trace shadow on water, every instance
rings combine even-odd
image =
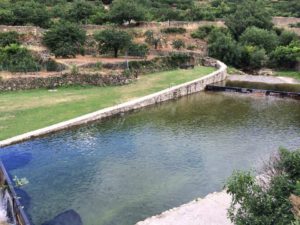
[[[82,220],[80,216],[75,210],[71,209],[59,214],[60,215],[55,216],[53,219],[42,224],[43,225],[83,225],[83,224]]]
[[[24,167],[28,164],[29,164],[32,159],[32,154],[27,152],[22,153],[12,152],[1,156],[1,159],[7,170],[9,171],[17,169]]]

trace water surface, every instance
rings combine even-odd
[[[221,190],[227,177],[236,169],[259,168],[265,160],[281,146],[293,149],[300,148],[300,101],[267,97],[257,97],[226,93],[200,93],[166,103],[76,129],[62,132],[2,149],[0,155],[11,175],[27,178],[31,183],[23,188],[28,195],[21,199],[35,224],[39,225],[66,210],[73,209],[79,213],[85,225],[133,225],[138,221],[212,192]]]

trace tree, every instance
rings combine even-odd
[[[250,0],[243,0],[239,3],[236,4],[238,4],[235,12],[227,17],[225,21],[225,23],[236,39],[237,38],[247,29],[247,28],[251,26],[255,26],[259,28],[266,29],[268,30],[272,28],[272,20],[271,16],[266,9],[266,8],[262,1]]]
[[[266,51],[256,46],[245,46],[242,48],[242,52],[239,62],[240,60],[240,66],[248,70],[253,70],[258,69],[266,65],[267,61],[268,57],[267,59]]]
[[[124,24],[122,23],[127,22],[130,24],[133,20],[136,21],[141,21],[145,19],[145,15],[146,13],[143,7],[137,3],[133,0],[114,0],[112,4],[110,12],[110,17],[112,21],[119,24]]]
[[[280,46],[276,48],[272,53],[271,51],[270,57],[271,65],[273,65],[275,67],[289,68],[293,68],[300,60],[300,42],[298,41],[294,41],[287,46]]]
[[[145,38],[145,42],[149,44],[149,45],[153,45],[156,50],[160,44],[161,46],[162,42],[162,37],[158,35],[155,35],[153,31],[151,30],[147,30],[144,34]]]
[[[86,32],[80,28],[76,25],[69,22],[64,21],[56,24],[49,29],[45,34],[43,39],[43,43],[53,52],[56,57],[74,57],[79,53],[83,54],[83,49],[86,38]]]
[[[12,23],[15,25],[22,25],[31,24],[42,27],[48,27],[49,25],[50,20],[50,16],[44,4],[41,4],[34,1],[18,1],[13,4],[12,8],[13,18],[14,22]]]
[[[300,40],[299,39],[296,33],[289,31],[284,31],[280,34],[279,39],[279,44],[283,46],[287,46],[294,41]]]
[[[299,181],[300,179],[300,150],[290,152],[282,148],[279,152],[278,156],[272,158],[266,166],[266,173],[267,179],[259,180],[260,182],[249,172],[234,172],[227,182],[226,187],[228,192],[232,197],[231,205],[228,211],[229,217],[234,224],[239,225],[287,225],[294,221],[294,216],[292,210],[292,205],[289,199],[291,194],[300,195]]]
[[[118,58],[118,54],[120,50],[128,48],[132,41],[132,37],[126,32],[121,30],[111,29],[107,29],[94,34],[94,36],[99,45],[99,51],[102,53],[106,53],[110,51],[114,51],[114,57]]]
[[[74,22],[81,23],[87,23],[89,17],[95,14],[95,9],[94,11],[93,5],[88,2],[81,0],[76,0],[72,5],[67,14],[67,18],[72,21]]]
[[[10,31],[12,32],[6,32],[0,33],[0,47],[4,47],[12,44],[20,44],[20,40],[19,40],[20,38],[18,33],[14,31]]]
[[[257,47],[265,49],[268,53],[275,49],[279,42],[278,37],[274,31],[270,31],[263,29],[255,27],[248,27],[242,34],[239,39],[242,44],[245,45],[257,46]]]
[[[239,64],[241,49],[239,45],[237,45],[236,41],[228,34],[224,34],[224,33],[217,30],[213,30],[209,37],[208,44],[208,52],[209,56],[216,58],[224,62],[233,66],[238,66]]]

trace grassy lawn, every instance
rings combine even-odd
[[[181,83],[187,82],[208,74],[214,70],[214,68],[206,67],[197,67],[192,70],[177,70],[150,74],[142,76],[135,82],[125,86],[107,87],[72,87],[60,88],[53,92],[44,89],[25,91],[0,93],[0,141],[10,137],[41,128],[88,113],[124,102],[132,99],[150,94]]]
[[[275,75],[279,76],[283,76],[295,78],[299,80],[300,80],[300,73],[299,71],[291,70],[292,71],[286,70],[278,70],[280,71],[275,71]]]

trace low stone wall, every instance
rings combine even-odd
[[[34,138],[45,135],[65,129],[84,124],[122,113],[137,109],[169,100],[177,98],[204,90],[206,85],[209,84],[221,81],[226,79],[227,73],[227,66],[218,60],[216,63],[218,70],[204,77],[179,85],[172,87],[150,95],[121,104],[111,107],[110,107],[91,113],[63,122],[44,128],[40,129],[20,135],[1,141],[0,142],[0,147],[2,147]]]
[[[5,79],[0,80],[0,91],[9,91],[24,90],[44,88],[54,88],[62,86],[81,85],[106,86],[115,86],[127,84],[133,79],[129,78],[122,75],[111,75],[105,76],[98,74],[82,74],[74,75],[67,73],[65,74],[59,74],[54,76],[44,77],[36,77],[31,76],[23,77],[27,75],[20,77]]]

